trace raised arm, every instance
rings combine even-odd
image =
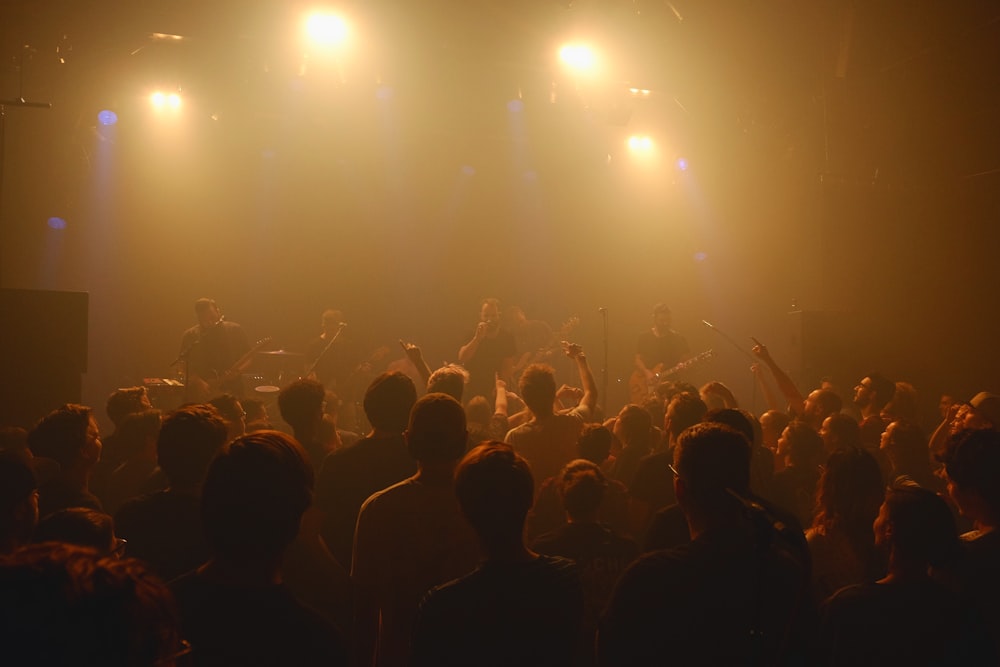
[[[423,360],[421,349],[414,344],[405,342],[400,338],[399,342],[405,354],[409,360],[414,366],[423,381],[425,388],[432,372],[424,359]]]
[[[791,379],[775,362],[764,345],[756,341],[752,351],[770,370],[779,389],[787,401],[789,411],[796,416],[801,416],[804,411],[804,397]]]
[[[780,404],[771,384],[767,381],[760,363],[755,363],[750,367],[756,381],[764,396],[769,409],[774,410],[781,410],[784,408]]]
[[[472,339],[467,343],[461,347],[458,353],[459,362],[466,365],[475,355],[481,342],[485,338],[487,331],[487,323],[481,321],[477,326]]]
[[[494,415],[500,415],[506,418],[508,413],[508,407],[506,386],[506,382],[496,373],[495,380],[495,384],[496,394]]]
[[[577,406],[578,412],[587,420],[592,419],[596,410],[598,398],[598,388],[584,353],[582,346],[562,340],[563,349],[567,356],[576,361],[580,375],[581,382],[584,393]]]

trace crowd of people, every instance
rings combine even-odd
[[[454,363],[432,371],[414,344],[402,346],[419,382],[399,370],[379,374],[363,391],[364,435],[342,421],[342,402],[323,380],[306,376],[281,388],[273,418],[260,401],[224,392],[161,414],[141,386],[113,391],[104,407],[115,430],[102,437],[92,408],[74,404],[59,406],[28,431],[5,427],[0,455],[0,653],[5,664],[216,665],[994,665],[1000,663],[1000,436],[1000,396],[986,392],[942,407],[941,421],[929,436],[917,423],[915,387],[873,373],[860,380],[849,398],[826,385],[804,394],[761,344],[756,372],[771,409],[756,417],[719,381],[699,387],[657,375],[687,348],[669,328],[669,310],[657,306],[652,334],[641,339],[636,362],[644,390],[615,415],[604,415],[585,350],[567,341],[558,346],[576,375],[561,386],[551,365],[516,355],[516,341],[499,324],[499,303],[485,299],[479,326]],[[198,362],[209,345],[192,329],[181,350]],[[224,323],[214,304],[198,303],[206,332]],[[334,313],[320,356],[336,342],[339,319]],[[319,368],[334,375],[336,364],[317,358]]]

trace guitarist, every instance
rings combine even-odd
[[[637,342],[635,360],[636,371],[635,376],[642,381],[645,396],[657,386],[657,374],[679,363],[689,355],[689,349],[686,339],[671,328],[672,320],[670,308],[662,302],[655,305],[652,312],[653,325],[651,329],[639,335]]]
[[[201,298],[194,303],[198,324],[184,332],[181,343],[181,357],[186,363],[187,387],[185,399],[189,401],[204,401],[215,395],[228,392],[238,396],[243,394],[239,374],[231,372],[233,365],[243,357],[251,348],[247,335],[239,324],[225,320],[218,305],[213,299]]]

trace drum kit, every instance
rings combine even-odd
[[[274,398],[281,389],[291,382],[303,376],[304,370],[304,354],[280,349],[278,350],[257,352],[253,364],[243,376],[245,390],[262,399]]]

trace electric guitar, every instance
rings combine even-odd
[[[637,369],[632,374],[629,381],[630,402],[637,405],[641,405],[654,394],[658,384],[676,373],[690,368],[714,357],[714,351],[710,349],[668,368],[664,369],[662,363],[651,369],[655,375],[649,381],[643,372]]]
[[[222,393],[224,386],[231,383],[250,366],[255,354],[270,345],[274,340],[270,337],[266,337],[257,341],[252,347],[224,372],[209,378],[205,378],[194,375],[188,378],[187,387],[187,400],[197,402],[204,402]]]

